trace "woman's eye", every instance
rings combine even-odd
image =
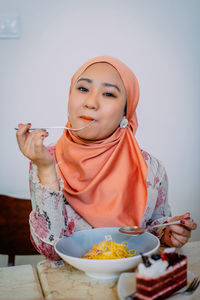
[[[88,92],[88,89],[84,87],[78,87],[78,91],[79,90],[83,92]]]
[[[107,97],[112,97],[116,98],[116,96],[112,93],[107,92],[107,93],[102,94]]]

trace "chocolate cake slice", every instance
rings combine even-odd
[[[164,299],[174,293],[187,284],[187,257],[183,255],[177,254],[175,248],[167,248],[163,253],[159,254],[153,254],[150,258],[142,256],[143,262],[138,265],[138,271],[136,277],[136,293],[137,299],[145,300],[146,299],[151,300],[160,299]]]

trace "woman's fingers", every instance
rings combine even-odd
[[[31,125],[30,123],[25,125],[23,124],[19,124],[18,127],[17,135],[17,139],[19,146],[20,149],[23,154],[35,164],[37,165],[38,169],[38,175],[40,169],[40,172],[46,170],[50,167],[55,165],[55,161],[53,156],[50,154],[48,150],[43,143],[45,138],[48,136],[48,132],[45,130],[41,129],[37,130],[29,131]]]
[[[180,216],[176,216],[169,220],[169,222],[179,220],[181,220],[181,224],[175,225],[166,226],[165,231],[162,241],[166,244],[171,247],[176,247],[178,248],[183,246],[188,240],[191,236],[191,230],[195,230],[197,226],[197,225],[194,221],[190,219],[190,213],[187,213]]]
[[[18,123],[18,129],[16,133],[17,138],[22,136],[26,133],[27,133],[29,129],[31,126],[31,124],[30,123],[26,124],[24,124],[20,123],[19,125]]]
[[[184,214],[179,216],[176,216],[170,219],[168,222],[177,221],[177,220],[188,219],[190,218],[190,213],[188,212]]]
[[[24,154],[32,160],[39,159],[41,155],[43,148],[43,142],[45,138],[46,137],[48,136],[47,132],[43,130],[35,130],[31,132],[30,132],[27,138],[25,147],[24,152]]]
[[[22,153],[28,158],[33,161],[41,158],[44,146],[43,147],[43,143],[44,139],[48,136],[48,133],[44,130],[35,130],[30,132],[29,129],[31,127],[31,123],[27,123],[29,124],[20,124],[18,125],[18,129],[16,134],[19,147]]]
[[[189,219],[182,219],[181,222],[181,224],[185,227],[190,230],[195,230],[197,227],[197,225],[193,220]]]
[[[189,230],[183,226],[181,225],[170,225],[172,226],[167,226],[169,227],[168,230],[169,232],[173,232],[179,235],[185,236],[186,237],[190,237],[190,230]]]
[[[187,244],[188,238],[188,237],[177,234],[173,232],[172,233],[170,237],[169,237],[171,241],[172,246],[178,248],[182,247],[186,242]]]
[[[20,124],[22,123],[18,124],[18,129],[16,133],[16,136],[19,147],[22,152],[23,152],[23,147],[27,137],[28,131],[29,133],[29,127],[30,129],[31,125],[30,123],[26,124]]]
[[[186,231],[183,235],[182,233],[184,233],[180,231],[180,228],[175,228],[175,232],[172,228],[166,228],[164,236],[162,241],[167,245],[171,247],[175,247],[178,248],[183,246],[188,240],[190,236],[190,232],[188,230],[187,234]],[[177,227],[180,225],[176,225]]]
[[[34,132],[32,132],[29,134],[29,138],[27,140],[25,153],[27,157],[33,161],[38,167],[39,168],[45,168],[55,163],[53,156],[50,154],[48,150],[43,143],[44,139],[48,136],[48,132],[47,132],[44,130],[34,130]]]

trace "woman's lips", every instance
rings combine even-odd
[[[81,119],[85,121],[90,122],[94,120],[94,118],[87,116],[80,116]]]

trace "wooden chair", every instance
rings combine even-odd
[[[4,254],[8,255],[8,266],[12,266],[15,265],[15,255],[32,255],[39,254],[35,249],[32,244],[30,240],[29,215],[32,209],[30,200],[17,198],[9,196],[4,195],[0,195],[0,254]]]

